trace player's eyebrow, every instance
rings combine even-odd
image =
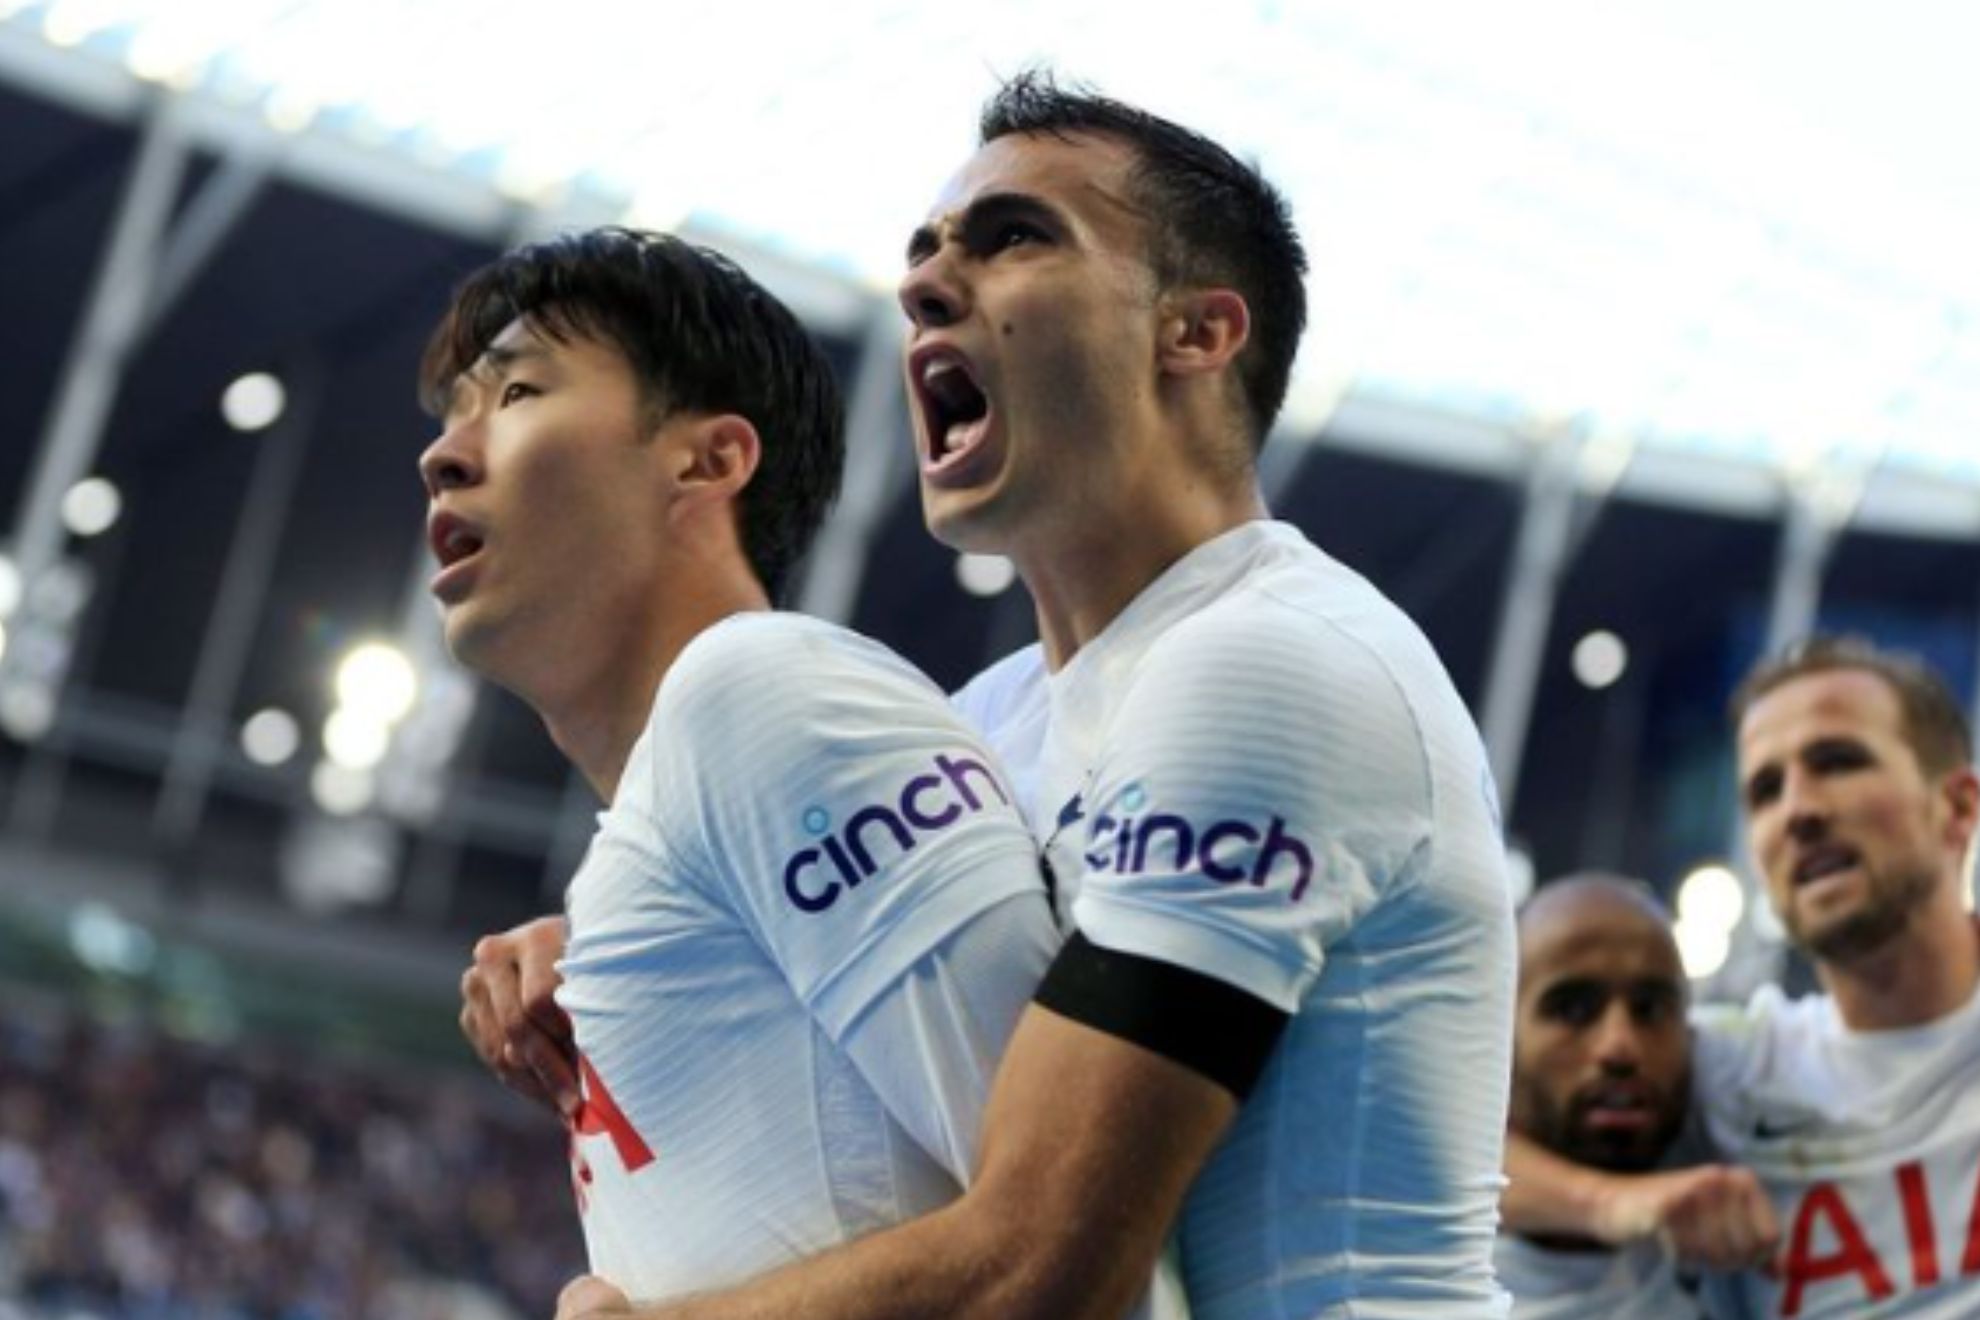
[[[1035,194],[1016,191],[998,191],[977,197],[958,213],[919,226],[911,234],[906,247],[906,259],[910,266],[926,259],[939,249],[946,230],[960,232],[966,237],[979,232],[988,224],[1001,219],[1024,218],[1055,226],[1061,221],[1059,210]]]

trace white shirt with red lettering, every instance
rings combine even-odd
[[[1850,1031],[1826,994],[1792,1000],[1770,985],[1743,1007],[1696,1010],[1696,1100],[1704,1106],[1710,1135],[1725,1159],[1752,1167],[1773,1198],[1784,1238],[1777,1268],[1732,1281],[1748,1314],[1764,1317],[1972,1320],[1980,1315],[1980,993],[1952,1014],[1919,1028],[1870,1032]]]
[[[956,698],[1008,766],[1074,924],[1094,944],[1187,968],[1232,985],[1293,1015],[1268,1067],[1185,1202],[1179,1243],[1191,1308],[1198,1320],[1283,1320],[1287,1317],[1453,1320],[1505,1316],[1510,1303],[1492,1273],[1509,1071],[1514,944],[1497,809],[1480,737],[1422,633],[1373,587],[1284,524],[1258,520],[1222,534],[1174,564],[1054,675],[1033,647],[989,669]]]
[[[557,1000],[570,1013],[582,1059],[585,1108],[573,1131],[572,1158],[592,1269],[640,1302],[722,1287],[937,1207],[956,1196],[971,1171],[987,1088],[1008,1037],[1058,944],[1033,842],[985,748],[926,678],[882,647],[834,626],[788,613],[734,616],[699,635],[667,673],[614,798],[568,891],[569,941]]]

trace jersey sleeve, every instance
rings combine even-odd
[[[1426,756],[1412,710],[1380,658],[1322,620],[1288,610],[1247,616],[1229,625],[1209,612],[1179,627],[1143,660],[1114,719],[1085,804],[1085,840],[1074,923],[1096,945],[1171,963],[1229,984],[1291,1014],[1326,962],[1327,948],[1348,935],[1386,893],[1407,882],[1428,846],[1431,803]]]
[[[699,638],[670,673],[657,704],[649,751],[660,761],[653,778],[673,837],[687,840],[699,863],[687,869],[713,904],[732,910],[829,1035],[838,1040],[861,1014],[976,916],[1010,901],[1049,940],[1052,920],[1032,842],[999,769],[931,682],[879,645],[816,622],[766,615],[729,622]]]
[[[847,1030],[842,1046],[907,1133],[965,1186],[974,1172],[984,1111],[995,1070],[1034,988],[1050,962],[1058,941],[1049,921],[1039,920],[1041,906],[1021,898],[1000,903],[976,915],[881,992]]]

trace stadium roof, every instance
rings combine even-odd
[[[1401,4],[1380,0],[1193,6],[1132,0],[1010,0],[985,8],[869,0],[822,6],[352,0],[0,0],[10,27],[312,139],[359,146],[486,189],[448,194],[488,219],[497,196],[556,214],[719,232],[884,291],[897,269],[902,236],[967,149],[972,111],[997,74],[1038,59],[1210,131],[1259,159],[1291,191],[1314,253],[1313,320],[1290,430],[1312,431],[1346,391],[1516,427],[1577,427],[1609,439],[1750,460],[1797,478],[1826,466],[1980,484],[1980,155],[1969,146],[1980,94],[1963,54],[1980,46],[1980,11],[1954,0],[1871,11],[1853,3],[1686,0],[1631,8],[1525,0],[1493,6]]]

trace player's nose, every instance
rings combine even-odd
[[[956,323],[967,313],[970,287],[952,256],[953,245],[945,244],[909,268],[899,284],[898,297],[903,311],[912,325],[919,329],[937,329]]]
[[[437,500],[442,492],[475,484],[482,477],[478,449],[474,443],[469,425],[455,424],[448,427],[425,448],[418,460],[418,470],[429,500]]]
[[[1641,1065],[1643,1046],[1640,1029],[1627,1003],[1619,999],[1606,1009],[1597,1024],[1594,1045],[1596,1058],[1603,1070],[1611,1075],[1627,1075],[1635,1073]]]

